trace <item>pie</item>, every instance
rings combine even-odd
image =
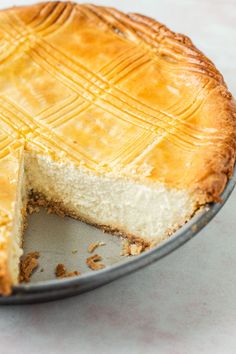
[[[55,211],[74,217],[108,231],[121,235],[134,243],[152,247],[169,236],[189,219],[203,204],[220,201],[220,196],[232,173],[235,160],[235,108],[234,103],[221,75],[210,60],[205,57],[192,43],[188,37],[173,32],[151,18],[136,14],[125,14],[112,8],[89,5],[80,5],[67,2],[50,2],[23,7],[17,7],[0,11],[0,294],[8,295],[19,278],[19,260],[22,253],[22,237],[28,203],[48,205]]]

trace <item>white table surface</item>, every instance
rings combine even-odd
[[[22,353],[26,354],[37,353],[41,354],[58,353],[139,353],[190,354],[201,353],[212,354],[236,353],[236,216],[235,212],[236,202],[236,190],[223,209],[213,221],[193,240],[180,249],[153,265],[101,288],[79,296],[60,301],[37,305],[0,308],[0,354]],[[160,21],[168,25],[174,30],[189,35],[198,47],[210,57],[221,71],[232,92],[236,96],[236,0],[154,0],[124,1],[114,0],[96,1],[100,4],[108,4],[127,11],[139,12],[155,17]],[[26,0],[0,1],[0,7],[5,7],[10,4],[34,3]]]

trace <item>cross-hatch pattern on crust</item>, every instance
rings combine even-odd
[[[80,115],[92,106],[96,106],[105,113],[109,113],[117,120],[121,120],[142,129],[133,138],[127,139],[126,144],[109,156],[105,162],[115,164],[131,162],[154,142],[165,139],[183,150],[190,151],[195,149],[213,139],[219,142],[222,137],[213,135],[204,129],[196,128],[187,120],[202,107],[207,96],[203,94],[211,83],[211,78],[195,94],[190,103],[185,107],[179,103],[174,104],[166,110],[154,108],[139,100],[130,93],[123,90],[117,84],[141,67],[147,65],[155,59],[153,53],[148,46],[141,46],[134,42],[127,51],[120,53],[109,62],[104,64],[99,71],[94,72],[79,61],[79,58],[71,58],[59,48],[48,42],[46,37],[59,29],[58,24],[62,26],[72,17],[74,5],[70,3],[50,3],[44,6],[45,19],[41,19],[37,16],[26,26],[14,12],[0,13],[4,20],[4,28],[0,25],[1,31],[5,31],[5,39],[0,59],[2,63],[12,58],[16,52],[23,52],[25,47],[29,49],[27,53],[33,61],[51,76],[71,91],[70,97],[40,112],[33,118],[26,110],[8,97],[0,95],[0,114],[2,122],[6,124],[22,138],[27,139],[42,149],[53,148],[64,152],[75,160],[85,160],[91,167],[99,163],[86,153],[84,148],[64,140],[55,130],[75,117],[79,120]],[[6,137],[0,143],[1,153],[4,157],[8,147]],[[112,15],[105,14],[103,20],[109,22]],[[83,11],[92,13],[92,7],[83,7]],[[130,36],[135,35],[130,29]],[[202,94],[205,99],[198,99]]]

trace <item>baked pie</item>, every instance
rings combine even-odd
[[[31,202],[49,205],[55,210],[123,236],[146,247],[152,246],[166,238],[187,221],[205,203],[218,201],[232,172],[235,160],[235,108],[234,103],[221,75],[210,60],[205,57],[192,43],[188,37],[175,33],[153,19],[137,14],[125,14],[112,8],[89,5],[80,5],[67,2],[50,2],[23,7],[17,7],[0,11],[0,253],[0,293],[8,295],[19,277],[19,260],[22,253],[22,236],[27,204]]]

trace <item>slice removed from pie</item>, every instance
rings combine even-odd
[[[32,201],[49,205],[57,212],[61,212],[148,246],[153,246],[170,235],[192,217],[201,205],[220,200],[220,195],[232,173],[235,159],[235,104],[222,78],[212,62],[196,49],[189,38],[172,32],[163,25],[145,16],[134,14],[124,14],[112,8],[59,2],[49,2],[31,6],[11,8],[0,12],[0,228],[0,293],[7,295],[18,281],[19,271],[19,259],[22,252],[22,236],[27,204]]]

